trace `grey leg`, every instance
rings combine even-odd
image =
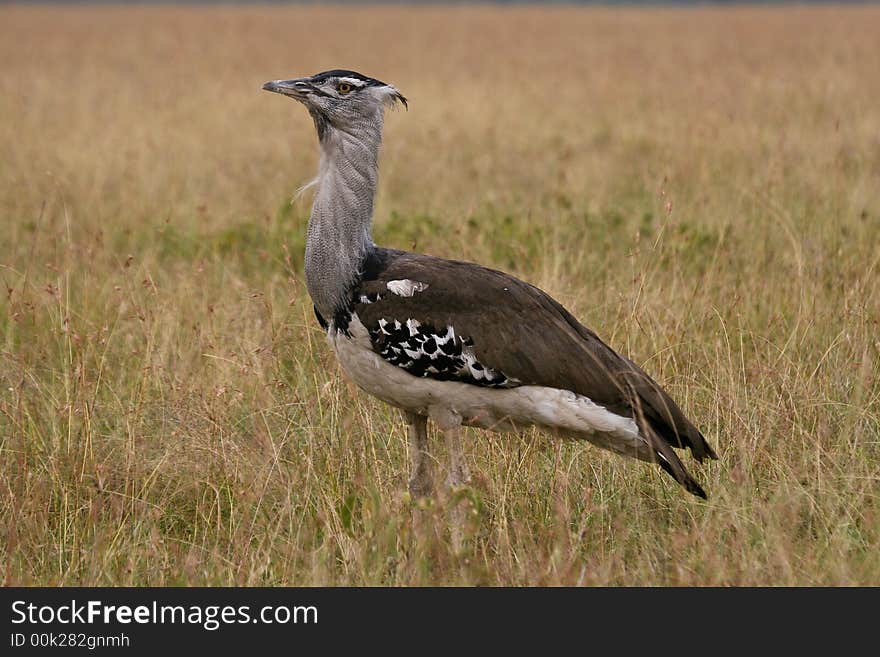
[[[461,488],[470,484],[470,473],[465,458],[461,442],[461,426],[444,429],[449,461],[449,469],[446,481],[446,485],[451,505],[448,510],[451,535],[453,550],[457,553],[461,553],[464,543],[466,514],[468,507],[464,500],[455,500],[454,496]]]
[[[430,416],[438,425],[444,433],[449,461],[449,467],[446,484],[450,504],[448,511],[453,548],[456,552],[460,552],[464,542],[464,527],[467,509],[461,501],[453,501],[454,494],[462,487],[468,485],[470,481],[470,475],[462,447],[461,438],[461,415],[450,409],[431,407]]]
[[[411,465],[411,476],[409,482],[409,490],[414,499],[430,496],[433,492],[433,469],[431,459],[428,450],[427,421],[426,416],[408,412],[404,412],[408,427],[409,449]]]
[[[462,486],[470,484],[470,473],[465,458],[461,442],[461,426],[456,426],[444,429],[444,434],[448,453],[449,463],[449,471],[446,481],[447,487],[453,490]]]
[[[414,413],[404,412],[405,417],[408,424],[408,437],[411,466],[411,474],[409,482],[409,491],[414,503],[412,507],[412,528],[417,542],[425,541],[430,527],[429,512],[421,502],[432,496],[434,491],[433,470],[433,464],[428,450],[427,417]]]

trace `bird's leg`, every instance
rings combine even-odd
[[[453,548],[455,552],[460,552],[464,542],[464,527],[466,518],[467,506],[462,499],[455,499],[458,492],[470,483],[470,473],[465,458],[461,441],[461,427],[460,425],[444,429],[444,433],[449,459],[449,471],[447,476],[446,483],[452,506],[449,510],[449,518]]]
[[[444,429],[444,433],[449,459],[449,471],[446,481],[447,487],[453,490],[470,483],[470,473],[465,458],[461,442],[461,425]]]
[[[466,462],[461,440],[461,417],[454,411],[432,412],[432,417],[443,431],[446,443],[449,461],[449,468],[446,480],[446,486],[451,506],[449,510],[449,518],[453,548],[456,552],[460,552],[463,545],[464,523],[466,516],[466,507],[460,501],[455,498],[459,490],[470,483],[470,473]]]
[[[408,428],[409,449],[411,464],[411,476],[409,482],[409,491],[414,499],[429,497],[433,492],[433,470],[430,456],[428,450],[427,417],[407,411],[404,413]]]
[[[433,470],[431,458],[428,452],[427,417],[422,415],[405,411],[404,415],[408,426],[408,437],[411,466],[411,476],[409,482],[409,491],[414,503],[412,509],[412,515],[413,531],[418,540],[423,540],[426,535],[427,520],[426,516],[427,512],[422,502],[433,494]]]

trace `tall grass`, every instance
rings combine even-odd
[[[880,80],[877,8],[626,10],[555,8],[4,8],[0,10],[0,507],[6,584],[194,585],[411,584],[811,585],[880,583]],[[262,81],[336,67],[351,67],[394,83],[411,99],[410,111],[388,117],[375,229],[377,242],[501,267],[548,290],[615,347],[646,366],[702,428],[722,458],[697,472],[711,494],[707,503],[695,500],[650,466],[532,433],[519,437],[467,431],[468,460],[474,473],[466,547],[458,554],[450,546],[441,497],[428,509],[425,536],[412,532],[404,428],[396,412],[361,393],[342,377],[313,317],[300,270],[308,200],[289,200],[316,167],[314,131],[302,107],[259,91]]]

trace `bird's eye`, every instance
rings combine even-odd
[[[350,84],[346,83],[340,83],[337,88],[338,92],[342,94],[346,94],[350,92],[352,90],[352,86]]]

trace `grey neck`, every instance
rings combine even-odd
[[[316,119],[321,149],[320,165],[315,196],[308,228],[305,258],[305,272],[308,291],[317,309],[326,320],[330,321],[338,311],[346,307],[350,291],[361,275],[360,269],[365,257],[374,246],[371,236],[373,205],[378,175],[378,154],[381,143],[382,117],[380,112],[373,120],[364,122],[352,130],[341,130]]]

